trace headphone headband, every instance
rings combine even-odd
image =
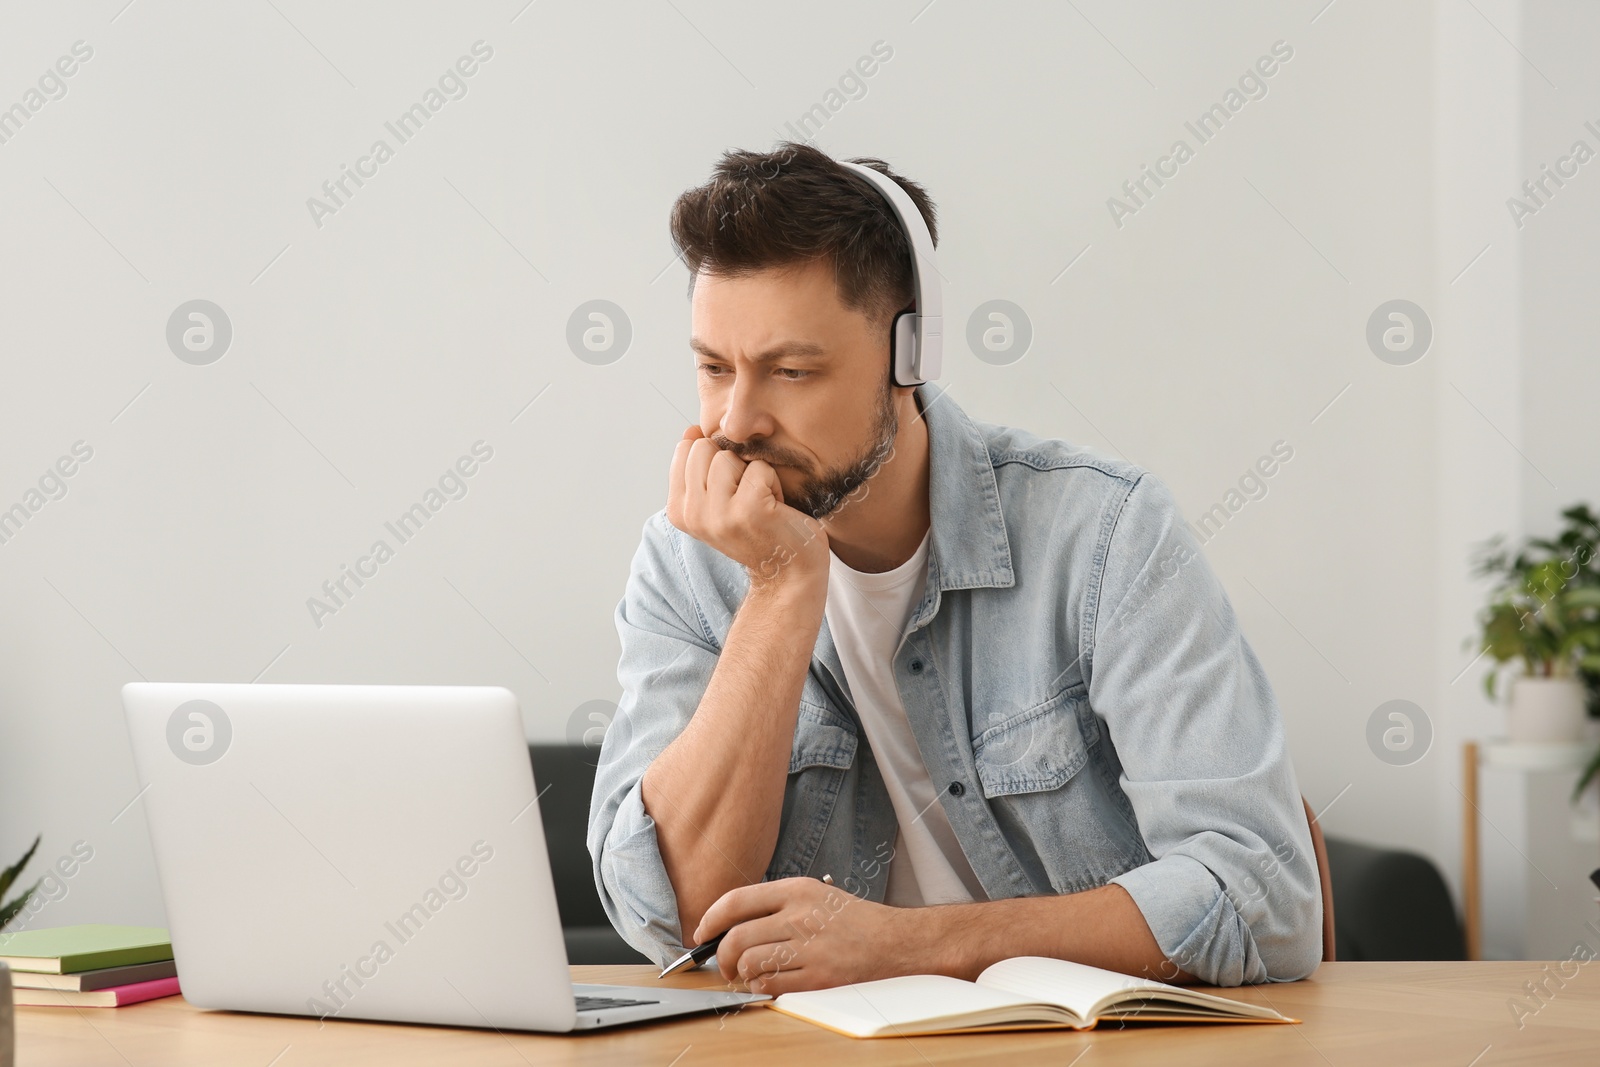
[[[942,363],[942,296],[940,276],[935,266],[933,240],[924,218],[907,192],[887,175],[861,164],[840,160],[839,164],[865,177],[891,206],[911,246],[914,288],[916,293],[916,311],[896,314],[891,332],[891,350],[894,383],[901,386],[913,386],[939,377]]]

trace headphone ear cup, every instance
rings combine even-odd
[[[921,384],[924,380],[916,375],[917,359],[916,312],[907,311],[897,314],[892,324],[890,340],[892,379],[896,386],[913,386]]]

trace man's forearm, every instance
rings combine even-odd
[[[753,586],[737,613],[709,684],[688,726],[649,766],[642,781],[642,803],[656,824],[657,844],[677,899],[682,936],[688,940],[706,909],[727,890],[762,880],[776,844],[800,695],[825,606],[826,583],[797,577],[792,582]]]
[[[930,907],[918,921],[917,952],[922,973],[940,973],[971,980],[989,966],[1004,959],[1032,955],[1071,960],[1148,979],[1178,984],[1196,981],[1164,955],[1136,903],[1122,886],[1113,883],[1070,895],[1026,897],[987,902]]]

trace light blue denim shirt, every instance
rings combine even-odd
[[[929,435],[931,538],[927,590],[892,665],[914,735],[959,843],[990,899],[1077,892],[1116,882],[1132,896],[1167,958],[1205,983],[1222,985],[1299,979],[1313,972],[1322,955],[1320,886],[1308,826],[1273,689],[1167,486],[1141,468],[1062,441],[971,420],[949,396],[926,384],[917,388]],[[662,963],[684,951],[675,898],[640,791],[648,764],[686,727],[707,687],[749,579],[741,565],[670,525],[662,510],[647,521],[615,619],[621,639],[619,708],[602,746],[587,834],[600,897],[613,924],[632,945]],[[859,722],[840,660],[824,619],[803,687],[776,847],[765,879],[824,874],[866,899],[882,901],[898,823]]]

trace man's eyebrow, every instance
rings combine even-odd
[[[795,340],[781,343],[751,358],[757,362],[768,362],[783,358],[808,357],[819,357],[827,354],[827,350],[821,345],[813,342]],[[708,359],[725,360],[722,356],[704,342],[697,338],[690,338],[690,348]]]

